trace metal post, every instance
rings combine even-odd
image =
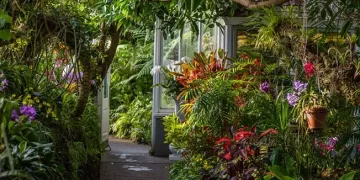
[[[202,50],[202,45],[203,39],[202,34],[203,36],[202,29],[203,27],[201,23],[199,23],[198,26],[199,31],[198,38],[198,52],[199,54]]]
[[[156,156],[168,156],[170,152],[169,149],[169,145],[164,143],[165,137],[164,127],[162,122],[162,118],[166,115],[160,112],[160,107],[161,99],[160,92],[160,87],[153,87],[153,97],[152,120],[152,129],[151,144],[152,148],[150,154]],[[154,51],[154,66],[162,66],[163,50],[163,36],[161,28],[160,30],[161,24],[161,20],[157,19],[156,24],[155,34]],[[161,83],[160,72],[155,72],[153,76],[153,84],[155,85]]]

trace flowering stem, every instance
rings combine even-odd
[[[14,170],[14,166],[12,156],[10,150],[10,149],[7,138],[7,131],[5,131],[5,126],[2,122],[1,127],[1,129],[4,135],[4,141],[6,149],[5,148],[8,159],[9,157],[9,162],[11,170]]]

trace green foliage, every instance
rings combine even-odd
[[[180,124],[180,121],[176,114],[172,114],[163,118],[163,122],[165,134],[165,143],[168,143],[177,148],[186,147],[184,143],[185,143],[186,139],[185,137],[186,135],[185,128],[185,124]]]
[[[234,120],[232,115],[236,110],[235,100],[236,94],[233,90],[233,81],[224,80],[217,78],[213,78],[215,79],[210,79],[203,83],[204,89],[206,91],[202,91],[197,98],[197,100],[193,106],[193,111],[189,121],[195,125],[209,127],[214,131],[215,135],[219,135],[232,124]]]
[[[42,125],[39,121],[31,122],[26,118],[20,121],[10,121],[10,116],[13,109],[17,107],[17,102],[11,102],[1,97],[1,119],[0,123],[1,127],[0,156],[0,177],[5,178],[12,177],[12,179],[22,179],[20,178],[41,180],[46,179],[62,179],[62,172],[57,164],[55,151],[50,130]]]
[[[150,143],[151,137],[152,108],[152,104],[150,99],[143,95],[138,95],[130,105],[128,111],[119,115],[119,117],[111,126],[112,131],[115,132],[115,136],[122,138],[129,138],[140,143]]]
[[[289,175],[287,171],[281,167],[276,165],[271,166],[269,169],[272,173],[274,173],[276,178],[283,180],[295,180],[295,178],[293,178]]]
[[[81,167],[82,166],[86,164],[83,164],[87,162],[87,154],[86,150],[84,146],[84,143],[80,142],[71,142],[67,144],[69,158],[71,161],[71,169],[70,167],[72,174],[70,175],[74,178],[79,178]],[[82,174],[81,176],[83,176]]]
[[[190,25],[192,31],[198,34],[199,32],[198,22],[206,24],[211,28],[217,25],[221,27],[221,24],[217,21],[219,17],[227,16],[226,17],[232,16],[237,8],[237,4],[230,0],[218,0],[214,1],[198,0],[185,0],[166,2],[153,2],[150,0],[116,0],[112,1],[100,1],[97,6],[101,19],[109,23],[114,22],[118,22],[117,26],[130,32],[134,27],[138,27],[140,29],[154,29],[154,23],[157,17],[163,21],[161,28],[164,30],[165,38],[169,33],[172,37],[178,30],[183,30],[185,26]],[[131,3],[131,7],[127,5]]]
[[[159,17],[164,21],[163,26],[162,26],[166,34],[174,34],[175,30],[180,28],[181,32],[187,24],[190,25],[191,29],[195,34],[199,34],[198,22],[205,24],[207,24],[210,28],[216,25],[222,27],[220,23],[216,20],[219,18],[224,16],[229,17],[233,16],[234,12],[237,8],[237,4],[230,0],[218,0],[214,1],[198,0],[181,0],[179,1],[173,1],[164,13],[163,17]]]
[[[163,77],[162,83],[154,85],[157,86],[161,86],[162,88],[163,93],[165,96],[165,98],[175,98],[180,94],[182,89],[184,86],[181,84],[175,79],[176,77],[173,73],[175,72],[171,72],[167,67],[161,67],[160,72],[161,72],[160,76]]]
[[[152,89],[152,76],[150,75],[150,71],[152,67],[153,48],[153,44],[139,45],[123,44],[118,47],[118,52],[116,57],[112,66],[111,81],[111,85],[110,89],[111,99],[110,105],[111,113],[111,120],[113,121],[118,118],[118,113],[122,113],[127,111],[131,103],[136,97],[138,95],[142,94],[146,96],[151,97]]]
[[[11,94],[9,95],[15,94],[20,95],[26,93],[24,92],[26,88],[35,87],[32,85],[36,83],[29,77],[31,77],[31,73],[28,67],[26,66],[20,65],[3,60],[1,60],[0,65],[1,72],[4,77],[9,81],[9,87],[4,90],[6,94]]]
[[[353,180],[355,175],[356,174],[360,171],[351,171],[347,173],[342,176],[341,176],[339,180]]]
[[[165,119],[165,130],[170,132],[166,140],[170,141],[178,139],[177,135],[183,134],[171,132],[177,125],[181,126],[186,136],[180,136],[182,144],[178,147],[185,149],[184,156],[188,163],[195,163],[194,157],[201,157],[201,162],[205,165],[204,160],[214,158],[217,154],[211,148],[221,135],[224,139],[238,137],[228,133],[234,133],[234,128],[255,125],[261,130],[272,128],[276,129],[278,134],[264,140],[264,152],[253,152],[256,153],[265,153],[263,163],[255,163],[261,169],[268,169],[273,172],[275,177],[281,179],[338,178],[351,169],[358,169],[358,153],[355,154],[355,145],[359,144],[358,139],[358,131],[353,128],[359,126],[351,108],[355,108],[334,92],[331,97],[335,101],[328,104],[338,111],[328,114],[327,127],[322,133],[309,133],[306,123],[300,123],[295,126],[291,123],[302,121],[304,117],[302,112],[295,112],[286,100],[286,93],[291,77],[278,63],[274,63],[272,58],[263,57],[253,60],[244,56],[238,61],[234,61],[227,70],[215,74],[211,78],[197,80],[197,86],[191,87],[184,95],[189,101],[183,107],[188,113],[184,124],[176,124],[176,118]],[[336,154],[327,149],[324,153],[324,149],[313,143],[325,138],[325,144],[321,146],[331,149],[328,145],[331,137],[337,137],[339,141],[336,147]],[[271,84],[267,92],[259,91],[259,84],[265,80]],[[225,169],[235,163],[244,160],[240,158],[218,167],[214,171]],[[200,173],[203,179],[210,172],[203,164]],[[223,148],[229,151],[233,149],[226,143]],[[239,153],[230,153],[228,157],[236,157]],[[250,175],[258,177],[259,170]],[[263,77],[270,74],[275,79]],[[257,145],[249,143],[250,149]],[[272,175],[268,175],[265,179],[272,179]],[[242,151],[245,157],[250,155]],[[246,162],[254,160],[254,158],[249,158]],[[220,164],[218,159],[215,164]]]
[[[11,17],[5,12],[1,10],[0,11],[0,41],[1,43],[1,39],[6,40],[10,40],[11,34],[10,36],[10,31]]]
[[[80,179],[85,178],[90,179],[94,179],[98,178],[98,172],[102,150],[101,143],[101,130],[99,126],[100,121],[97,112],[97,106],[89,99],[83,116],[80,121],[75,121],[70,115],[76,104],[77,96],[73,94],[64,93],[62,101],[61,115],[59,119],[48,124],[50,127],[54,135],[55,146],[58,153],[58,160],[68,172],[64,175],[66,179]],[[80,139],[73,139],[76,137],[80,137]]]
[[[288,8],[282,8],[283,11],[279,11],[274,8],[276,7],[268,8],[264,8],[260,10],[255,11],[255,13],[249,17],[249,21],[248,26],[258,28],[258,31],[256,39],[255,47],[270,52],[276,56],[281,57],[290,52],[289,49],[291,47],[287,46],[292,43],[296,43],[298,40],[297,38],[302,34],[299,34],[301,29],[300,23],[297,17],[298,12],[296,11],[295,7],[291,6]]]
[[[360,33],[360,27],[356,22],[359,17],[358,13],[360,10],[360,5],[359,1],[355,0],[342,1],[343,0],[313,0],[308,2],[309,15],[311,22],[317,26],[321,26],[326,28],[325,31],[332,32],[339,27],[341,36],[346,37],[348,33],[350,33],[349,29],[355,29],[354,34],[359,37]],[[336,22],[337,19],[342,19],[343,23]],[[356,44],[359,44],[360,41],[358,37],[356,40]]]
[[[42,123],[41,120],[53,120],[47,116],[50,108],[55,107],[55,104],[50,104],[46,101],[53,98],[50,92],[45,96],[36,91],[42,88],[40,87],[32,88],[35,83],[31,76],[30,71],[28,67],[7,62],[1,62],[0,66],[2,78],[8,80],[8,85],[3,90],[2,96],[9,98],[13,100],[16,99],[17,101],[2,100],[4,110],[2,119],[0,123],[5,130],[1,130],[1,137],[5,139],[4,141],[0,140],[0,152],[2,155],[1,165],[4,170],[10,170],[8,175],[15,177],[17,176],[29,179],[62,179],[63,171],[63,166],[57,163],[57,152],[55,149],[54,141],[52,132],[50,128],[46,127],[46,123]],[[13,109],[18,109],[19,103],[31,105],[37,109],[36,121],[30,123],[28,118],[22,118],[17,122],[9,120]],[[5,177],[7,173],[3,172],[2,176]],[[5,148],[3,145],[5,140]]]
[[[202,166],[202,164],[200,164],[200,162],[193,161],[195,162],[189,162],[185,160],[179,160],[172,164],[170,168],[170,180],[196,180],[201,179],[200,173],[199,173]]]
[[[118,52],[112,67],[111,82],[111,87],[110,91],[111,97],[110,111],[111,123],[111,130],[117,137],[124,138],[129,138],[140,143],[149,143],[151,134],[151,116],[152,106],[151,102],[152,92],[152,77],[150,73],[152,67],[153,45],[151,44],[139,45],[123,44],[118,47]]]

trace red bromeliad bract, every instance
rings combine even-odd
[[[308,62],[307,61],[304,65],[305,75],[306,73],[306,79],[307,79],[313,76],[315,72],[315,68],[313,64],[314,63]]]

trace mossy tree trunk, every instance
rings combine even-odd
[[[83,71],[83,76],[80,87],[80,91],[79,96],[75,110],[72,117],[81,117],[85,109],[90,94],[92,89],[91,85],[90,80],[95,77],[100,77],[100,81],[98,83],[100,84],[105,77],[110,66],[114,58],[116,51],[118,45],[120,40],[120,30],[116,28],[116,24],[110,24],[108,29],[102,24],[102,36],[100,40],[99,47],[98,47],[100,51],[104,51],[105,57],[96,59],[96,63],[92,64],[91,57],[85,58],[87,52],[84,52],[84,56],[80,57],[79,61]],[[105,48],[107,36],[109,36],[110,40],[110,46],[106,51]]]

